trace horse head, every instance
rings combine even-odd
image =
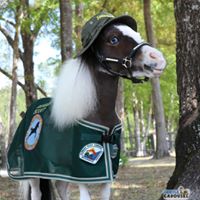
[[[151,78],[160,76],[164,69],[166,64],[165,60],[161,52],[155,48],[151,47],[148,43],[144,43],[139,33],[135,31],[130,27],[126,25],[122,24],[111,24],[104,28],[102,32],[97,39],[94,44],[94,50],[98,59],[102,66],[104,71],[109,73],[112,75],[116,75],[137,81],[134,77],[146,77]]]
[[[99,70],[110,75],[115,76],[131,79],[134,83],[138,83],[142,82],[142,78],[146,79],[160,76],[164,69],[166,64],[166,62],[161,52],[149,44],[144,42],[140,35],[137,31],[137,26],[135,20],[129,16],[122,16],[114,19],[109,15],[104,13],[94,17],[83,27],[82,42],[84,48],[80,54],[86,60],[93,60],[94,64],[92,65],[97,65],[96,61],[98,61]],[[102,21],[106,18],[112,18],[107,22]],[[100,22],[98,17],[99,17],[100,15]]]

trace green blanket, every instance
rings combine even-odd
[[[121,124],[117,125],[111,131],[107,127],[81,120],[74,125],[60,130],[56,128],[50,118],[51,106],[51,98],[44,98],[32,104],[26,113],[18,128],[8,151],[8,169],[9,175],[12,179],[19,180],[35,177],[42,178],[61,180],[72,182],[95,183],[111,182],[117,173],[119,164],[120,148],[120,144]]]

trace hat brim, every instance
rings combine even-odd
[[[131,16],[127,15],[123,15],[118,17],[112,18],[105,23],[96,33],[88,44],[83,48],[79,51],[75,57],[78,57],[85,53],[94,42],[102,30],[108,25],[114,23],[121,23],[126,25],[130,27],[134,30],[137,31],[137,24],[136,22]]]

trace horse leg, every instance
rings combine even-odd
[[[29,180],[29,183],[31,187],[31,200],[41,200],[41,196],[42,196],[40,189],[40,179],[33,179]]]
[[[68,189],[69,183],[62,181],[58,181],[60,180],[56,181],[55,185],[59,195],[61,199],[62,200],[69,200],[69,194]]]
[[[84,184],[79,184],[80,196],[80,200],[91,200],[90,197],[88,189],[86,185]]]
[[[24,181],[20,181],[19,189],[20,193],[21,199],[26,200],[30,200],[31,196],[30,195],[30,187],[29,180],[22,180]]]
[[[111,192],[111,185],[108,183],[104,183],[106,184],[102,184],[101,193],[101,200],[109,200]]]

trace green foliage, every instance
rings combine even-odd
[[[4,19],[4,18],[8,19],[13,22],[15,22],[15,16],[17,12],[18,8],[22,10],[21,21],[21,28],[22,32],[24,32],[28,34],[37,36],[37,35],[41,29],[41,27],[44,27],[48,25],[48,24],[52,24],[52,27],[56,22],[60,21],[58,19],[58,15],[56,11],[58,7],[58,1],[54,0],[37,0],[33,6],[28,5],[28,3],[20,0],[15,0],[13,1],[9,1],[7,6],[5,7],[7,8],[0,8],[0,19]]]
[[[8,131],[7,125],[8,127],[9,115],[9,109],[10,103],[9,105],[10,99],[10,87],[6,87],[0,90],[1,96],[0,112],[0,116],[2,120],[4,126]],[[18,89],[17,102],[17,112],[16,117],[17,125],[21,120],[20,113],[24,111],[25,111],[25,100],[24,91],[23,91],[20,89]]]
[[[0,117],[2,121],[4,126],[7,127],[8,123],[9,118],[8,120],[9,115],[8,117],[9,112],[8,114],[9,108],[9,103],[7,103],[11,100],[9,98],[10,94],[10,90],[8,86],[7,88],[3,88],[5,89],[0,90],[1,94],[1,98],[0,111]]]
[[[127,165],[128,163],[128,159],[127,155],[126,155],[123,153],[121,153],[120,158],[120,165],[123,167]]]
[[[152,0],[151,9],[154,27],[154,31],[157,41],[157,45],[161,50],[166,58],[167,64],[166,70],[163,74],[160,79],[161,88],[164,105],[165,113],[166,120],[170,119],[173,125],[173,129],[176,129],[178,116],[178,98],[176,90],[176,71],[175,66],[176,62],[175,57],[175,23],[173,11],[173,0],[165,1]],[[144,107],[144,114],[146,117],[148,112],[151,105],[150,103],[151,95],[151,87],[150,83],[146,83],[142,84],[134,85],[128,81],[125,81],[125,105],[128,112],[132,113],[132,109],[134,105],[134,97],[138,102],[142,102]],[[143,16],[143,1],[139,0],[130,3],[133,3],[126,8],[135,8],[130,11],[126,9],[129,14],[132,14],[136,20],[138,25],[138,30],[145,39],[144,21]],[[122,7],[120,5],[120,9],[118,9],[118,13]]]
[[[50,24],[48,23],[54,22],[55,19],[57,19],[57,17],[53,11],[58,7],[58,2],[54,0],[52,1],[49,0],[41,1],[38,0],[34,6],[29,6],[23,5],[24,13],[25,16],[22,21],[22,29],[26,32],[30,33],[31,34],[35,34],[37,35],[43,25]]]

